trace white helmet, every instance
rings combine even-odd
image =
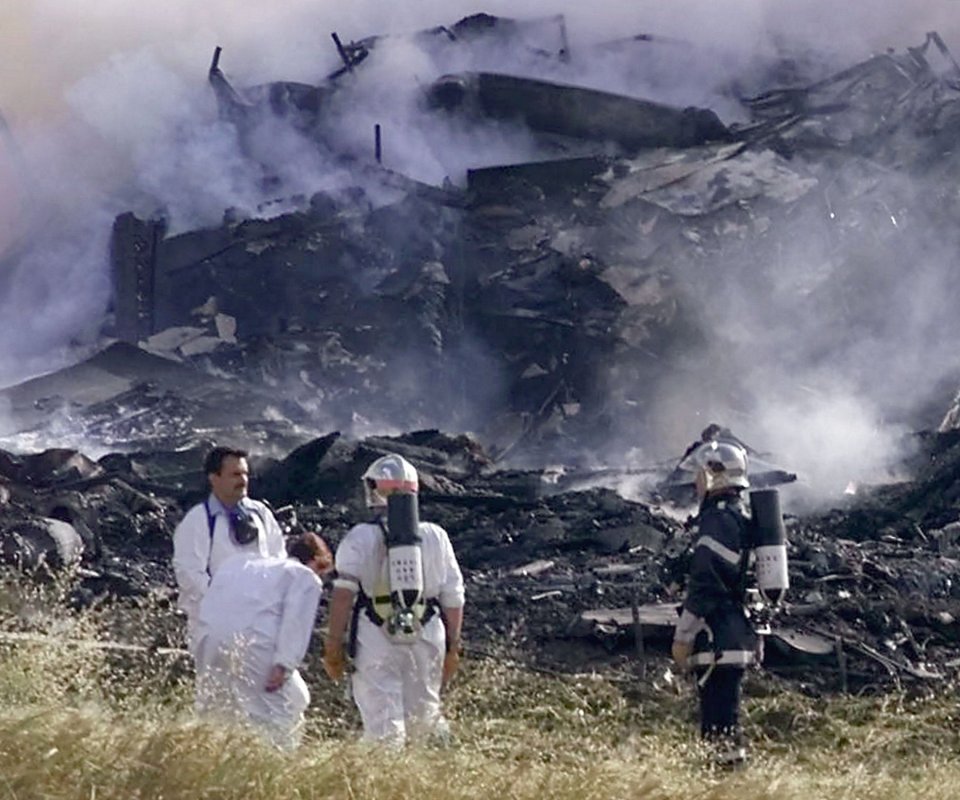
[[[711,491],[731,487],[748,488],[749,484],[747,473],[747,453],[741,446],[730,442],[714,440],[706,443],[694,452],[692,461],[696,468],[704,477],[705,491]]]
[[[405,459],[401,456],[396,454],[388,454],[377,459],[368,468],[362,476],[367,507],[371,508],[387,506],[387,496],[395,492],[418,493],[418,475],[416,469]]]

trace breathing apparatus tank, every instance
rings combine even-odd
[[[775,606],[781,601],[789,587],[788,562],[786,544],[786,534],[780,507],[778,491],[774,488],[753,490],[749,493],[752,516],[752,525],[753,547],[755,554],[755,571],[758,589],[761,596],[770,605]]]
[[[396,642],[409,643],[418,640],[422,627],[421,621],[424,607],[423,569],[417,495],[409,492],[396,492],[387,496],[387,517],[385,533],[388,565],[387,571],[390,593],[391,611],[385,622],[386,633]]]

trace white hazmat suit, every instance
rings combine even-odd
[[[297,669],[308,648],[322,591],[322,582],[312,569],[292,558],[250,558],[240,555],[227,560],[216,573],[200,604],[197,620],[197,640],[196,655],[198,712],[205,714],[223,714],[252,723],[277,745],[288,748],[297,744],[305,710],[310,700],[309,690]],[[269,693],[264,686],[274,665],[284,666],[288,678],[278,690]]]
[[[363,611],[359,611],[352,689],[355,702],[362,716],[365,740],[383,740],[400,745],[410,738],[419,738],[427,734],[445,734],[448,726],[442,714],[440,696],[445,645],[445,630],[437,605],[446,608],[461,608],[464,603],[464,586],[462,574],[446,531],[438,525],[421,521],[419,525],[423,570],[423,596],[434,604],[434,610],[417,640],[411,643],[397,643]],[[353,576],[366,598],[376,598],[389,594],[387,572],[387,549],[382,529],[378,524],[364,523],[353,527],[342,540],[336,552],[336,569],[339,576]],[[353,584],[353,579],[335,582],[342,585]]]
[[[212,493],[206,501],[191,508],[175,529],[173,540],[174,548],[173,565],[179,589],[178,602],[180,608],[187,616],[188,641],[191,652],[195,654],[197,635],[197,612],[212,578],[225,561],[236,555],[251,558],[286,555],[283,534],[272,513],[263,503],[247,498],[240,501],[240,505],[250,512],[248,516],[258,529],[258,537],[247,545],[239,545],[232,536],[229,511]]]

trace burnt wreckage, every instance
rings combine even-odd
[[[257,211],[229,209],[221,226],[167,236],[165,220],[119,216],[113,238],[116,336],[240,373],[253,383],[282,381],[287,400],[329,412],[333,428],[351,431],[351,419],[389,419],[395,430],[430,425],[481,431],[493,450],[566,451],[570,441],[618,442],[610,417],[642,406],[685,351],[702,345],[705,334],[697,309],[710,291],[704,280],[721,263],[730,281],[742,281],[758,294],[779,293],[785,252],[816,242],[809,259],[824,262],[823,279],[812,288],[795,289],[796,316],[844,317],[853,328],[874,329],[887,316],[868,287],[878,282],[870,261],[905,247],[899,229],[914,219],[949,221],[952,149],[957,114],[956,65],[933,35],[904,56],[883,55],[803,89],[767,92],[741,101],[753,116],[748,123],[727,127],[707,109],[680,109],[591,89],[487,72],[441,76],[424,88],[421,100],[433,113],[464,115],[477,125],[494,120],[540,136],[552,160],[468,169],[465,186],[425,184],[387,168],[380,158],[379,137],[354,152],[338,153],[328,119],[350,93],[348,77],[376,59],[377,37],[339,47],[345,65],[318,86],[284,82],[242,91],[229,84],[216,55],[209,74],[222,112],[246,142],[264,119],[289,123],[352,180],[340,190],[268,203]],[[465,46],[482,35],[522,42],[519,23],[482,16],[419,35],[433,47]],[[930,190],[920,197],[899,178],[905,170],[925,171]],[[398,362],[405,366],[402,381],[390,372]],[[569,52],[561,35],[554,56]],[[810,341],[810,351],[832,345]]]
[[[172,327],[209,323],[217,314],[235,319],[242,343],[268,336],[276,367],[284,373],[302,376],[299,388],[315,402],[317,385],[330,395],[328,407],[350,405],[361,417],[384,412],[384,397],[375,398],[376,410],[366,408],[369,384],[386,380],[384,370],[400,356],[412,374],[406,383],[431,386],[427,398],[390,380],[393,424],[408,428],[425,419],[461,429],[491,404],[490,391],[509,395],[511,417],[497,420],[506,448],[588,408],[583,426],[603,425],[600,367],[619,352],[641,373],[662,369],[660,351],[686,327],[664,270],[646,267],[636,274],[611,274],[613,254],[599,249],[607,233],[602,198],[619,183],[614,174],[630,163],[597,154],[612,149],[630,155],[656,148],[707,148],[711,159],[733,138],[713,111],[682,109],[594,90],[487,72],[441,76],[423,90],[422,105],[439,113],[509,121],[542,133],[573,156],[549,162],[469,170],[466,188],[426,185],[383,167],[377,138],[366,160],[329,154],[334,163],[345,163],[356,177],[352,191],[303,198],[301,209],[266,219],[238,219],[218,228],[165,237],[165,222],[122,215],[116,222],[113,252],[118,337],[135,343]],[[235,123],[242,142],[266,117],[282,118],[328,153],[326,117],[347,76],[375,57],[376,38],[338,47],[346,64],[318,87],[285,82],[243,91],[233,88],[221,70],[218,49],[209,73],[223,117]],[[511,39],[520,23],[481,16],[419,36],[447,46],[492,31]],[[586,226],[574,247],[556,247],[555,237],[573,229],[571,223]],[[396,203],[373,205],[369,194],[388,186],[400,193]],[[645,295],[632,308],[617,283]],[[360,372],[367,387],[358,393],[353,379]],[[226,358],[222,345],[210,358]],[[303,351],[292,339],[311,345]]]
[[[374,457],[396,451],[415,464],[421,474],[421,513],[450,530],[468,581],[471,609],[465,625],[469,649],[477,655],[509,656],[540,667],[580,670],[638,666],[666,656],[677,615],[677,587],[685,575],[692,535],[686,526],[654,506],[628,500],[606,487],[562,492],[544,470],[500,470],[473,439],[423,431],[401,436],[352,440],[335,433],[309,441],[281,459],[254,458],[253,494],[271,501],[286,531],[321,530],[333,545],[362,513],[359,478]],[[914,682],[943,687],[960,665],[960,522],[956,510],[960,441],[955,431],[931,436],[916,480],[872,492],[846,508],[803,518],[787,517],[791,589],[770,623],[764,666],[774,673],[820,691],[856,690]],[[191,448],[110,453],[95,461],[74,450],[61,449],[20,456],[0,450],[0,524],[3,560],[35,572],[72,570],[70,602],[77,606],[153,598],[171,609],[158,623],[124,635],[123,645],[182,655],[183,624],[173,612],[171,533],[187,507],[203,497],[200,462],[208,444],[199,440]],[[0,632],[0,643],[33,632],[26,618],[19,629]]]
[[[691,301],[715,260],[749,277],[759,292],[772,290],[777,262],[799,224],[819,230],[828,277],[812,291],[796,292],[797,313],[827,305],[869,329],[887,312],[872,304],[869,253],[901,247],[897,229],[912,216],[955,220],[960,70],[937,35],[920,47],[880,56],[805,86],[741,97],[750,121],[729,127],[707,109],[679,108],[552,81],[479,71],[440,75],[422,89],[424,112],[517,126],[533,133],[554,159],[468,169],[465,186],[428,184],[387,168],[380,127],[371,132],[369,154],[336,153],[325,114],[355,74],[376,60],[379,38],[335,44],[343,64],[318,85],[282,82],[241,90],[229,83],[217,50],[208,74],[222,113],[245,141],[265,119],[289,124],[350,175],[349,186],[250,210],[229,209],[219,227],[167,235],[167,222],[123,213],[113,225],[114,344],[84,363],[0,392],[22,435],[49,429],[51,419],[111,452],[95,461],[67,447],[29,455],[0,452],[0,524],[5,559],[30,566],[82,563],[73,600],[81,605],[106,595],[171,594],[170,533],[202,487],[201,455],[212,440],[248,445],[257,453],[255,494],[271,501],[290,531],[322,528],[334,543],[348,525],[361,471],[377,454],[399,451],[421,471],[423,516],[448,528],[468,575],[471,608],[466,633],[471,645],[578,668],[666,651],[691,534],[659,506],[657,492],[686,482],[664,465],[646,502],[627,501],[604,483],[627,472],[584,461],[546,471],[542,465],[597,440],[622,456],[610,419],[643,406],[680,356],[705,338]],[[765,665],[829,688],[946,678],[960,666],[960,617],[957,411],[950,409],[937,432],[921,435],[913,481],[864,493],[822,516],[787,519],[792,589],[772,628]],[[490,37],[563,64],[571,58],[562,18],[522,22],[479,15],[416,36],[425,49],[467,46]],[[916,197],[897,176],[905,168],[926,174],[929,194]],[[183,633],[171,614],[169,629],[152,633],[151,646],[178,644]],[[412,433],[393,437],[366,436],[383,420]],[[768,484],[788,483],[795,476],[771,466]],[[479,440],[435,431],[478,429]],[[627,43],[656,45],[643,35]]]

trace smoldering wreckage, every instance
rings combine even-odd
[[[202,455],[213,442],[249,447],[254,455],[253,495],[270,501],[289,530],[319,529],[334,544],[356,517],[360,475],[373,457],[398,451],[421,471],[421,515],[448,529],[468,578],[467,654],[499,653],[546,669],[581,670],[665,663],[691,533],[669,504],[690,489],[672,463],[626,469],[610,420],[625,411],[639,417],[651,390],[705,334],[686,299],[720,252],[762,288],[799,224],[823,228],[829,276],[815,291],[796,294],[797,309],[832,304],[868,328],[880,315],[869,292],[869,260],[848,253],[901,248],[895,216],[955,220],[959,198],[960,68],[935,32],[922,45],[881,55],[799,88],[773,70],[763,90],[740,98],[750,122],[727,126],[709,109],[677,108],[578,86],[483,71],[440,76],[423,88],[428,113],[520,128],[541,141],[552,158],[469,170],[466,187],[422,183],[388,168],[378,127],[367,156],[332,151],[324,114],[379,53],[380,37],[345,44],[333,37],[342,65],[317,85],[286,82],[236,89],[220,67],[227,55],[217,49],[208,75],[222,114],[243,141],[265,120],[290,125],[351,177],[347,190],[277,200],[254,213],[227,209],[221,226],[168,235],[165,219],[118,215],[113,233],[114,306],[106,327],[114,342],[84,362],[3,390],[9,442],[47,441],[74,431],[105,455],[95,460],[74,448],[0,451],[0,536],[4,561],[32,569],[75,572],[71,599],[77,606],[158,598],[171,605],[170,627],[141,632],[135,644],[175,654],[184,634],[172,608],[171,533],[183,512],[203,492]],[[960,665],[960,412],[956,404],[918,435],[909,480],[861,491],[830,512],[786,519],[792,588],[770,624],[765,668],[816,691],[950,684]],[[478,15],[414,37],[426,50],[508,44],[546,60],[570,59],[562,18],[521,21]],[[754,483],[777,486],[798,477],[775,466],[754,468]],[[928,195],[908,198],[899,175],[906,170],[925,173]],[[641,35],[609,46],[676,47]],[[631,501],[614,490],[631,471],[636,491]],[[404,435],[368,436],[384,418]],[[599,441],[610,461],[583,455]],[[480,430],[476,436],[443,434],[439,430]],[[9,637],[31,635],[28,620]]]

